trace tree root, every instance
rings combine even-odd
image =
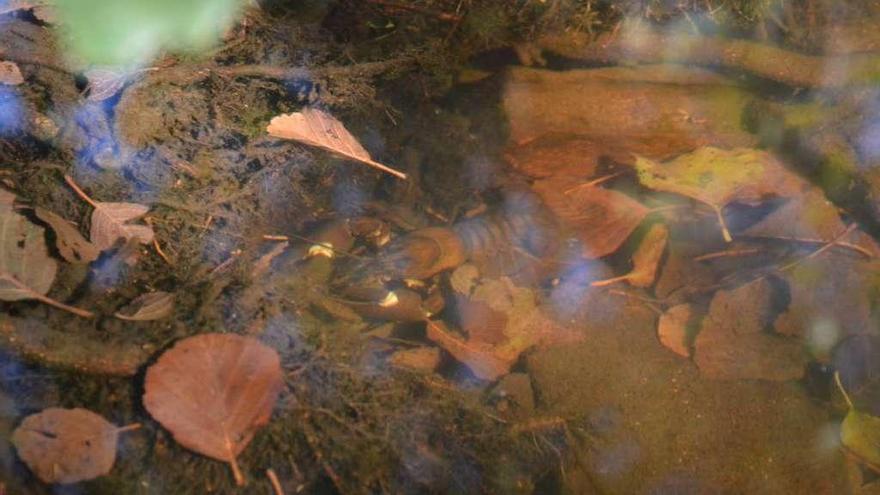
[[[626,26],[593,40],[585,33],[568,33],[548,35],[537,40],[533,46],[520,47],[525,58],[541,63],[540,56],[528,51],[537,48],[561,56],[582,61],[605,63],[631,62],[644,63],[678,63],[720,67],[737,70],[795,87],[833,87],[876,84],[880,79],[880,54],[861,54],[846,56],[814,56],[797,53],[771,45],[750,41],[680,33],[662,33],[645,26]]]
[[[137,373],[140,367],[149,359],[151,352],[136,344],[125,346],[85,339],[79,334],[66,332],[62,329],[51,328],[34,318],[25,319],[0,315],[0,347],[25,359],[47,367],[69,369],[91,374],[123,376],[131,376]]]

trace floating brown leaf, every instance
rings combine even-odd
[[[73,263],[89,263],[95,260],[99,256],[100,252],[96,247],[82,236],[77,229],[72,226],[69,222],[51,211],[39,207],[34,209],[36,216],[51,227],[55,233],[56,241],[56,247],[60,255],[67,261]]]
[[[317,109],[307,108],[300,112],[280,115],[273,118],[267,128],[267,132],[272,136],[299,141],[303,143],[321,148],[348,159],[360,162],[393,175],[402,179],[406,179],[406,174],[373,160],[367,151],[350,132],[346,129],[342,123],[329,114]]]
[[[715,211],[725,240],[732,240],[722,213],[722,208],[732,202],[737,202],[755,205],[767,197],[790,197],[801,191],[804,182],[791,173],[769,153],[763,151],[743,148],[727,150],[711,147],[702,147],[693,152],[679,157],[662,165],[649,159],[638,157],[635,164],[641,184],[655,190],[669,192],[689,197],[708,205]]]
[[[229,463],[238,484],[244,484],[244,478],[237,465],[236,458],[249,443],[257,429],[268,422],[283,384],[279,355],[275,351],[252,338],[231,334],[200,334],[183,340],[164,354],[146,371],[144,405],[151,415],[174,435],[175,440],[185,447],[215,459]]]
[[[75,182],[71,176],[64,176],[65,181],[80,197],[94,208],[91,219],[90,240],[99,250],[103,251],[113,247],[120,238],[127,242],[133,240],[142,244],[153,241],[154,233],[151,227],[146,225],[131,225],[127,223],[146,214],[149,210],[148,206],[135,203],[115,202],[98,202],[89,197]]]
[[[103,417],[88,410],[79,408],[73,409],[49,408],[39,413],[28,416],[14,432],[12,436],[12,442],[16,448],[19,456],[40,479],[47,483],[72,483],[92,479],[109,473],[115,461],[118,436],[120,432],[138,428],[141,425],[136,424],[120,428],[107,421]]]
[[[173,294],[160,291],[144,294],[134,299],[125,309],[125,313],[121,312],[114,313],[114,316],[121,319],[131,321],[147,321],[159,319],[169,316],[172,312],[174,308],[174,298]]]
[[[90,312],[68,306],[45,296],[54,280],[58,264],[49,255],[44,238],[44,229],[32,223],[26,218],[13,210],[11,193],[0,192],[0,300],[13,301],[28,299],[35,299],[84,317],[92,317]]]
[[[532,187],[540,195],[549,209],[576,235],[583,245],[583,256],[587,258],[598,258],[612,253],[617,250],[641,222],[649,212],[648,208],[623,193],[594,186],[581,186],[577,180],[562,175],[537,181]]]
[[[633,267],[631,271],[625,275],[604,280],[593,282],[592,286],[604,286],[619,281],[625,280],[630,284],[636,287],[649,287],[654,283],[662,255],[665,250],[668,237],[668,231],[664,224],[654,224],[642,240],[632,257]]]
[[[105,100],[119,93],[125,85],[127,81],[127,74],[125,73],[102,68],[93,68],[83,73],[88,81],[88,86],[89,94],[87,98],[90,101],[97,102]]]
[[[113,247],[120,238],[125,240],[134,239],[143,245],[152,241],[154,234],[150,226],[142,225],[133,225],[126,223],[145,215],[149,210],[149,206],[133,203],[111,202],[94,202],[94,209],[91,219],[90,239],[102,251]]]
[[[15,63],[7,61],[0,61],[0,84],[13,85],[23,84],[24,80],[19,68]]]

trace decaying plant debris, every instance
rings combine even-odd
[[[27,432],[37,410],[41,415],[88,414],[102,442],[81,447],[81,432],[62,417],[57,431],[38,431],[39,449],[18,433],[18,458],[0,441],[1,491],[82,480],[85,491],[127,493],[145,488],[163,493],[299,493],[500,493],[707,491],[756,492],[753,475],[724,471],[706,438],[750,438],[782,467],[763,476],[785,492],[847,487],[841,451],[869,470],[878,468],[872,373],[862,343],[875,335],[880,197],[871,135],[879,39],[857,23],[880,13],[854,4],[834,13],[823,2],[648,2],[339,1],[331,2],[255,2],[211,51],[198,56],[163,53],[143,67],[79,64],[52,31],[65,22],[44,3],[12,2],[0,9],[0,106],[15,109],[14,118],[0,118],[0,406],[0,430]],[[841,448],[805,470],[793,447],[832,412],[841,416]],[[755,457],[748,441],[726,441],[724,465]],[[70,447],[70,472],[49,474],[45,463]],[[748,419],[723,408],[727,396],[747,402]],[[120,437],[114,423],[144,426]],[[675,432],[660,439],[645,424]],[[81,460],[98,447],[101,463]],[[846,407],[827,399],[839,390]]]

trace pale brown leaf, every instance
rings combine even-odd
[[[19,68],[15,63],[7,61],[0,61],[0,84],[13,85],[23,84],[24,80]]]
[[[44,238],[44,229],[32,223],[12,209],[13,196],[0,190],[0,300],[12,301],[35,299],[83,317],[94,316],[91,312],[63,304],[46,296],[54,280],[58,264],[49,255]]]
[[[359,142],[340,122],[331,115],[318,109],[306,108],[299,112],[280,115],[272,118],[266,132],[275,137],[290,139],[321,148],[348,159],[360,162],[393,175],[402,179],[406,179],[406,175],[401,172],[373,160],[367,151]]]
[[[127,81],[127,74],[123,72],[119,72],[103,68],[94,68],[86,71],[84,74],[88,81],[88,86],[89,94],[86,100],[97,102],[105,100],[112,97],[121,91]]]
[[[648,208],[623,193],[595,186],[582,186],[578,180],[565,176],[556,176],[538,181],[532,187],[541,197],[547,206],[560,220],[582,242],[582,255],[587,258],[598,258],[615,252],[648,214]]]
[[[231,334],[214,334],[199,335],[182,340],[164,354],[146,371],[144,402],[147,412],[174,435],[175,440],[185,447],[210,457],[230,464],[238,484],[243,484],[244,480],[235,459],[249,443],[257,429],[268,422],[283,384],[279,355],[275,351],[252,338]]]
[[[89,263],[95,260],[99,256],[100,252],[96,247],[82,236],[77,229],[66,220],[51,211],[39,207],[34,209],[36,216],[51,227],[55,233],[56,243],[56,247],[60,255],[67,261],[73,263]]]
[[[152,228],[145,225],[133,225],[126,223],[145,215],[149,210],[148,206],[135,203],[109,202],[94,202],[95,207],[92,215],[90,237],[95,246],[102,251],[109,249],[121,238],[125,240],[133,239],[142,244],[152,242],[154,234]]]
[[[45,483],[72,483],[92,479],[109,473],[115,461],[118,436],[120,429],[97,414],[82,408],[71,409],[49,408],[39,413],[28,416],[14,432],[11,439],[20,457],[37,476]]]
[[[694,313],[693,308],[690,304],[681,304],[672,307],[660,316],[658,326],[658,337],[661,343],[670,350],[678,355],[686,358],[690,356],[690,351],[688,343],[688,325],[692,319]]]
[[[154,292],[143,294],[134,299],[123,311],[114,313],[114,316],[121,319],[131,321],[146,321],[155,320],[167,317],[173,312],[174,306],[174,298],[173,294],[161,291]]]
[[[0,211],[0,299],[10,301],[36,298],[35,295],[45,295],[51,286],[56,274],[57,264],[50,256],[44,240],[44,229],[32,223],[25,217],[8,208]]]

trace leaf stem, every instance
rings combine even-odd
[[[5,273],[0,273],[0,279],[8,281],[18,289],[28,294],[29,297],[63,310],[70,312],[78,316],[86,318],[90,318],[94,317],[94,313],[62,303],[39,293],[17,280],[15,277]]]
[[[69,175],[65,175],[64,178],[67,183],[74,191],[78,195],[85,201],[93,207],[97,208],[98,206],[95,201],[92,200],[75,182]]]
[[[834,376],[835,382],[845,401],[847,405],[850,410],[854,409],[854,405],[843,386],[840,379],[839,372],[835,370]]]
[[[122,433],[136,430],[141,428],[143,424],[139,423],[134,423],[127,425],[117,428],[116,432],[118,433]]]

